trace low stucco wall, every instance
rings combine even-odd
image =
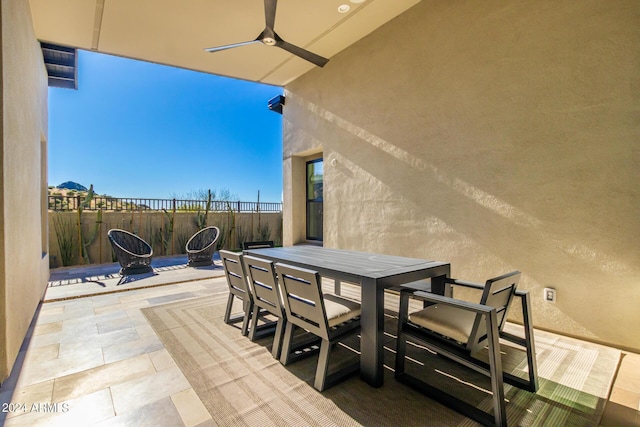
[[[305,220],[300,199],[305,179],[302,159],[316,150],[324,156],[324,246],[450,261],[455,278],[480,281],[517,268],[523,272],[520,287],[532,293],[535,326],[633,350],[640,350],[640,310],[640,265],[639,179],[640,95],[640,3],[633,0],[592,1],[550,0],[460,2],[425,0],[336,56],[323,69],[315,69],[286,86],[284,116],[284,245],[299,243]],[[542,300],[545,286],[557,289],[557,304]]]
[[[46,185],[47,95],[47,77],[39,44],[34,35],[28,2],[24,0],[1,1],[0,6],[2,60],[0,64],[0,72],[2,124],[0,130],[0,369],[0,383],[8,376],[15,361],[34,314],[46,288],[48,276],[48,260],[46,238],[46,211],[43,203]]]
[[[102,212],[102,223],[96,224],[98,214],[94,211],[85,211],[81,215],[82,229],[86,243],[95,232],[95,236],[87,247],[90,263],[95,264],[113,262],[111,247],[107,235],[108,229],[117,228],[133,232],[153,246],[155,256],[185,253],[186,242],[198,229],[198,214],[194,212],[176,212],[174,217],[171,213],[143,211],[131,212]],[[224,212],[208,213],[206,225],[218,227],[223,235],[220,239],[218,247],[235,249],[241,247],[241,241],[260,240],[273,240],[277,245],[282,243],[282,213],[236,213],[232,215]],[[78,240],[78,216],[77,212],[49,212],[49,220],[50,264],[52,268],[63,266],[56,230],[55,221],[61,221],[69,230],[74,239]],[[80,252],[80,246],[76,244],[72,266],[86,263]],[[173,232],[169,232],[171,218],[173,218]],[[260,235],[259,226],[269,238]]]

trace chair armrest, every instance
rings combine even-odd
[[[433,303],[453,306],[462,309],[475,312],[479,314],[488,314],[497,310],[493,307],[476,303],[473,303],[444,296],[419,291],[411,293],[407,292],[403,292],[401,298],[408,298],[411,294],[412,298]]]
[[[464,281],[456,279],[450,278],[445,278],[444,281],[445,283],[453,285],[462,286],[475,289],[482,290],[483,290],[485,286],[481,284],[472,282]]]

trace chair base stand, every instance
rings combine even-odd
[[[289,343],[286,342],[286,337],[283,337],[282,352],[289,350],[287,355],[281,354],[280,361],[285,366],[297,361],[316,354],[320,351],[321,338],[311,333],[305,332],[304,334],[291,338]]]
[[[153,268],[150,265],[146,265],[142,266],[138,265],[138,266],[123,267],[120,271],[120,275],[124,276],[142,274],[146,273],[153,272]]]
[[[238,313],[240,314],[230,315],[226,318],[224,320],[225,323],[230,325],[232,324],[241,323],[242,325],[241,327],[242,335],[245,336],[248,334],[248,329],[246,332],[245,329],[246,325],[247,327],[246,321],[246,317],[244,313]]]
[[[314,388],[319,391],[323,391],[331,387],[360,372],[360,362],[358,361],[346,366],[345,366],[338,371],[327,375],[324,380],[324,382],[322,385],[318,384],[318,378],[316,378],[316,384],[314,384]]]
[[[256,326],[255,331],[249,330],[249,339],[252,341],[273,335],[275,334],[277,323],[278,322],[275,321],[271,322]]]
[[[199,267],[210,266],[214,264],[213,260],[211,259],[189,259],[187,266],[192,267]]]

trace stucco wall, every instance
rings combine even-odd
[[[0,180],[0,232],[2,246],[0,256],[0,289],[2,309],[0,324],[3,330],[0,358],[0,381],[6,378],[13,364],[37,307],[44,293],[48,276],[48,259],[43,239],[43,204],[43,193],[46,189],[46,173],[41,173],[41,156],[47,140],[47,79],[40,48],[33,31],[29,5],[26,0],[1,0],[2,57],[1,76],[2,98],[2,130],[0,138],[2,157],[2,168]]]
[[[326,68],[313,70],[285,87],[284,132],[285,245],[296,243],[304,221],[294,209],[296,188],[304,178],[291,167],[307,150],[322,149],[325,161],[324,194],[324,246],[404,255],[452,262],[453,277],[479,281],[517,268],[524,273],[520,287],[532,291],[535,326],[639,351],[640,299],[640,221],[639,151],[640,123],[640,2],[633,0],[466,1],[426,0],[331,59]],[[557,304],[542,301],[543,287],[557,288]]]

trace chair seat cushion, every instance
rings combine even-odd
[[[361,307],[359,303],[355,301],[339,296],[332,294],[324,294],[323,296],[326,313],[329,327],[331,327],[347,321],[361,315]]]
[[[474,312],[451,306],[440,304],[436,304],[409,315],[409,321],[412,323],[453,339],[461,343],[467,343],[472,330],[474,321],[476,317],[476,313]]]

